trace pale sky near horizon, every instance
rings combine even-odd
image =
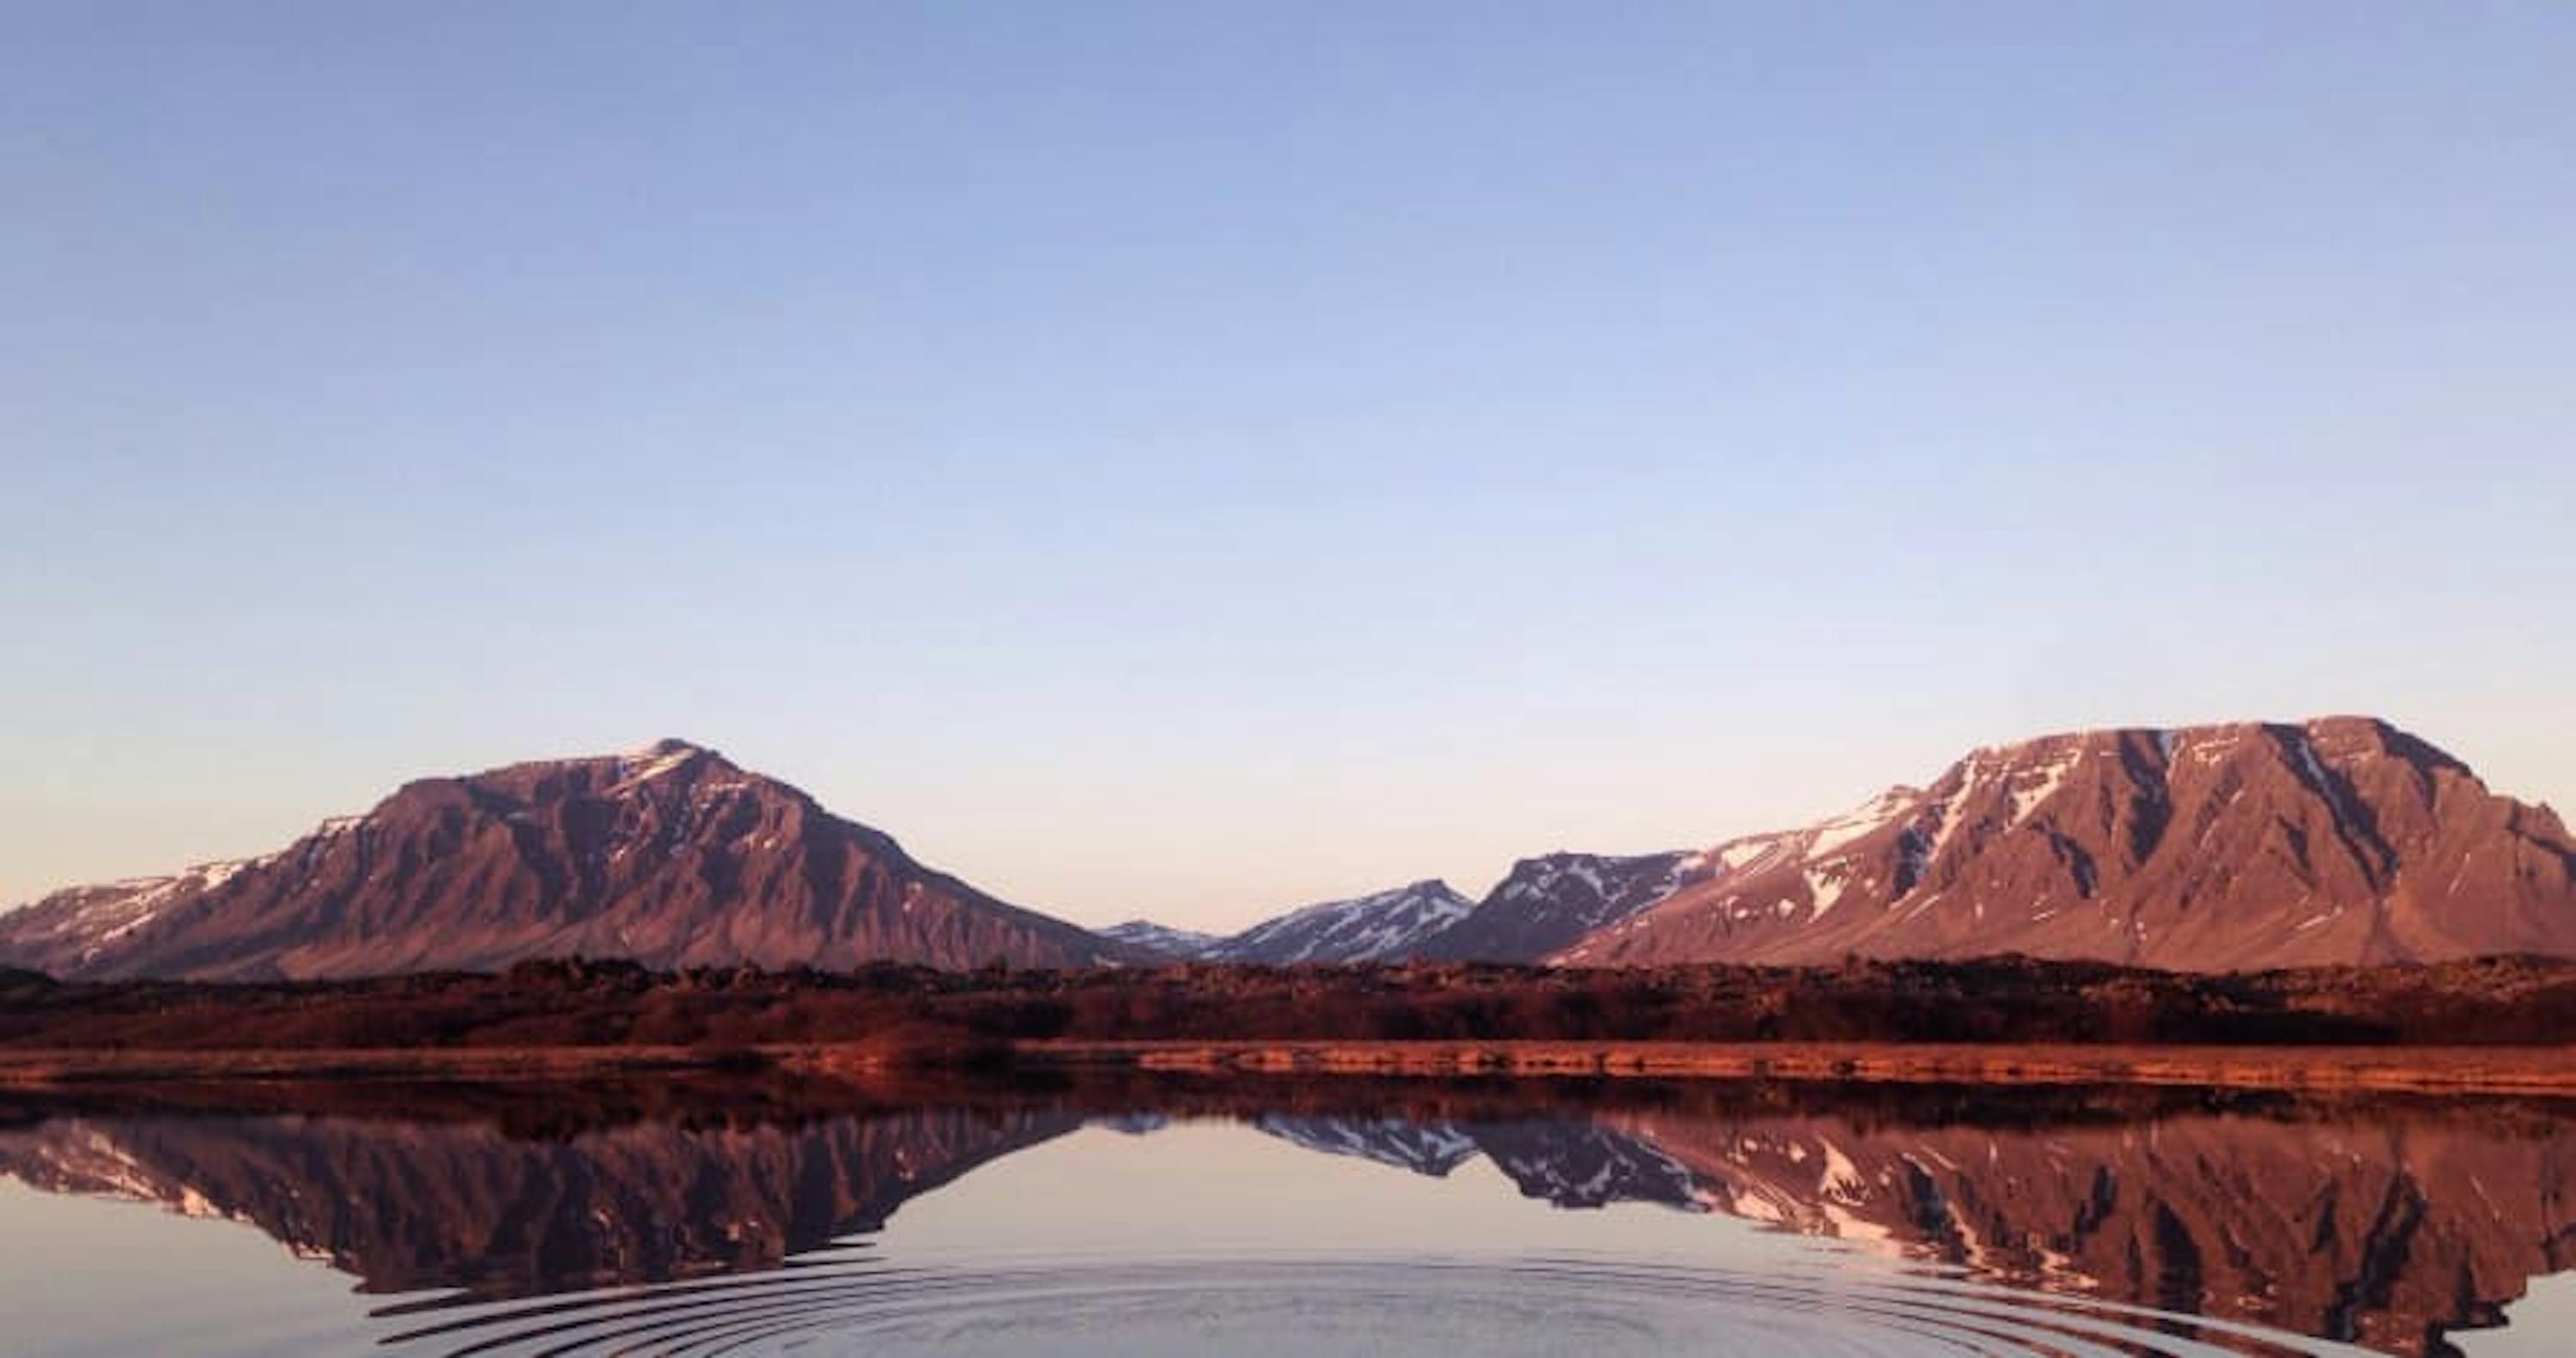
[[[412,777],[684,735],[799,785],[989,891],[1092,925],[1138,914],[1208,929],[1428,875],[1480,895],[1520,854],[1694,846],[1835,811],[1985,743],[2072,727],[2375,711],[2464,757],[2499,790],[2575,810],[2576,5],[2228,3],[2107,5],[455,5],[12,3],[0,55],[0,634],[0,898],[270,849]]]

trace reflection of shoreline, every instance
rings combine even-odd
[[[2281,1047],[1882,1043],[1612,1043],[1532,1041],[1253,1041],[1023,1041],[1012,1050],[1009,1065],[1026,1072],[1134,1071],[1209,1075],[1559,1079],[1627,1078],[1977,1084],[2005,1087],[2126,1084],[2307,1091],[2576,1094],[2576,1049],[2557,1047]],[[97,1082],[209,1082],[295,1079],[541,1081],[773,1071],[808,1077],[875,1079],[908,1069],[880,1049],[830,1045],[775,1045],[718,1052],[665,1047],[417,1048],[256,1051],[0,1050],[0,1090],[38,1091]]]

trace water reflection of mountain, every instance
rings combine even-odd
[[[2444,1330],[2493,1324],[2532,1278],[2576,1265],[2576,1121],[2410,1113],[2324,1118],[2191,1113],[2146,1121],[1991,1127],[1906,1125],[1823,1113],[1731,1115],[1702,1111],[1611,1112],[1586,1123],[1440,1124],[1439,1141],[1483,1153],[1527,1194],[1570,1208],[1633,1200],[1728,1213],[1801,1233],[1874,1243],[1993,1278],[2256,1323],[2401,1353],[2448,1353]],[[1305,1144],[1416,1169],[1423,1132],[1393,1133],[1384,1120],[1319,1117],[1263,1128]],[[1447,1174],[1472,1153],[1463,1151],[1425,1172]]]
[[[2532,1278],[2576,1263],[2576,1117],[2503,1105],[2308,1105],[2278,1098],[2109,1108],[2063,1095],[1901,1103],[1725,1091],[1548,1113],[1525,1098],[1418,1096],[1404,1113],[1327,1095],[1196,1089],[1152,1103],[1136,1092],[991,1096],[938,1107],[865,1108],[811,1121],[695,1122],[645,1116],[602,1127],[510,1131],[497,1120],[93,1111],[36,1118],[0,1132],[0,1170],[47,1190],[124,1195],[245,1221],[386,1291],[458,1286],[498,1295],[756,1268],[883,1223],[904,1202],[991,1160],[1090,1123],[1151,1138],[1169,1117],[1232,1117],[1299,1146],[1441,1177],[1481,1155],[1529,1196],[1571,1209],[1643,1201],[1864,1241],[1996,1277],[2418,1353],[2442,1353],[2444,1329],[2491,1322]]]
[[[1622,1201],[1646,1201],[1705,1211],[1696,1179],[1688,1168],[1641,1139],[1582,1121],[1528,1119],[1494,1122],[1412,1121],[1400,1118],[1261,1114],[1251,1120],[1258,1129],[1311,1150],[1366,1159],[1441,1178],[1481,1154],[1530,1197],[1568,1208],[1591,1208]]]
[[[913,1109],[796,1125],[701,1129],[648,1121],[553,1140],[516,1138],[489,1124],[388,1122],[345,1118],[156,1116],[63,1118],[0,1133],[0,1170],[43,1190],[134,1197],[190,1214],[249,1222],[299,1253],[323,1258],[377,1292],[458,1287],[503,1295],[765,1267],[848,1234],[880,1228],[900,1204],[992,1159],[1075,1129],[1081,1115],[1040,1109]]]
[[[1396,1117],[1324,1116],[1264,1112],[1250,1120],[1261,1131],[1316,1152],[1361,1158],[1435,1177],[1444,1177],[1482,1151],[1471,1130],[1445,1120]]]
[[[1638,1117],[1624,1130],[1662,1146],[1720,1188],[1728,1211],[1846,1235],[1878,1235],[1926,1254],[2020,1280],[2088,1280],[2101,1294],[2177,1309],[2217,1313],[2400,1352],[2440,1351],[2442,1328],[2492,1323],[2530,1279],[2576,1263],[2576,1124],[2507,1132],[2464,1118],[2312,1123],[2205,1117],[2148,1124],[2008,1134],[1947,1129],[1861,1130],[1824,1121],[1725,1124]]]

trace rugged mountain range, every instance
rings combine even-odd
[[[2200,971],[2325,964],[2437,960],[2501,953],[2576,954],[2576,843],[2553,812],[2493,794],[2459,760],[2374,718],[2334,717],[2302,723],[2092,731],[1973,751],[1925,788],[1894,787],[1847,815],[1802,829],[1733,839],[1707,852],[1703,867],[1649,907],[1565,947],[1553,960],[1584,965],[1700,962],[1822,963],[1847,955],[1942,958],[2014,952]]]
[[[625,755],[541,761],[407,784],[364,815],[331,821],[280,852],[160,878],[73,889],[0,917],[0,962],[69,978],[180,977],[215,979],[342,977],[439,969],[494,970],[537,956],[627,957],[658,968],[741,964],[843,968],[877,958],[963,969],[998,959],[1016,966],[1086,965],[1136,956],[1121,944],[997,900],[914,861],[888,835],[834,816],[793,786],[740,769],[712,750],[672,739]]]
[[[2493,794],[2459,761],[2381,721],[2342,716],[2309,722],[2091,731],[1976,750],[1924,787],[1894,787],[1847,814],[1797,829],[1738,837],[1708,849],[1619,857],[1562,852],[1523,860],[1479,903],[1435,880],[1302,908],[1221,939],[1135,920],[1099,934],[1008,906],[914,862],[884,834],[832,817],[801,792],[677,740],[619,757],[546,761],[410,784],[366,815],[330,822],[283,852],[162,877],[72,889],[0,918],[0,963],[81,978],[343,976],[448,967],[487,969],[546,954],[630,957],[658,967],[743,963],[837,967],[880,958],[949,967],[1064,965],[1151,958],[1273,963],[1462,960],[1608,965],[1702,962],[1827,963],[1847,956],[1948,958],[2014,952],[2192,970],[2446,959],[2517,951],[2576,956],[2576,845],[2554,812]]]
[[[1951,958],[2014,952],[2198,971],[2459,958],[2521,952],[2576,956],[2576,844],[2553,811],[2492,794],[2462,762],[2372,717],[2329,717],[2301,723],[2106,730],[2051,736],[1972,752],[1924,787],[1895,786],[1849,812],[1805,827],[1733,838],[1706,849],[1619,857],[1563,852],[1523,860],[1473,909],[1450,903],[1425,913],[1401,892],[1308,908],[1216,942],[1129,937],[1161,955],[1272,962],[1435,959],[1621,966],[1700,962],[1827,964],[1845,956]]]
[[[1168,959],[1287,963],[1397,962],[1422,959],[1530,962],[1669,896],[1678,886],[1702,875],[1703,855],[1676,852],[1624,857],[1561,852],[1520,861],[1482,902],[1471,901],[1441,880],[1428,880],[1371,895],[1301,907],[1229,936],[1213,936],[1136,919],[1102,931],[1102,935]]]
[[[1435,878],[1359,897],[1304,906],[1270,918],[1232,935],[1212,935],[1136,919],[1102,930],[1102,935],[1164,960],[1194,960],[1266,964],[1395,962],[1421,956],[1425,940],[1440,934],[1471,912],[1475,903]]]

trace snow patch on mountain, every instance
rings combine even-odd
[[[1920,800],[1921,793],[1902,786],[1891,788],[1849,812],[1809,827],[1803,834],[1810,859],[1823,858],[1838,848],[1867,836],[1910,809]]]
[[[1308,962],[1331,963],[1387,961],[1409,956],[1423,942],[1470,914],[1476,904],[1440,880],[1430,879],[1365,896],[1310,905],[1263,922],[1204,949],[1208,959],[1281,965]]]
[[[1102,936],[1160,955],[1176,958],[1199,958],[1222,941],[1218,935],[1174,927],[1143,919],[1134,919],[1098,930]]]

